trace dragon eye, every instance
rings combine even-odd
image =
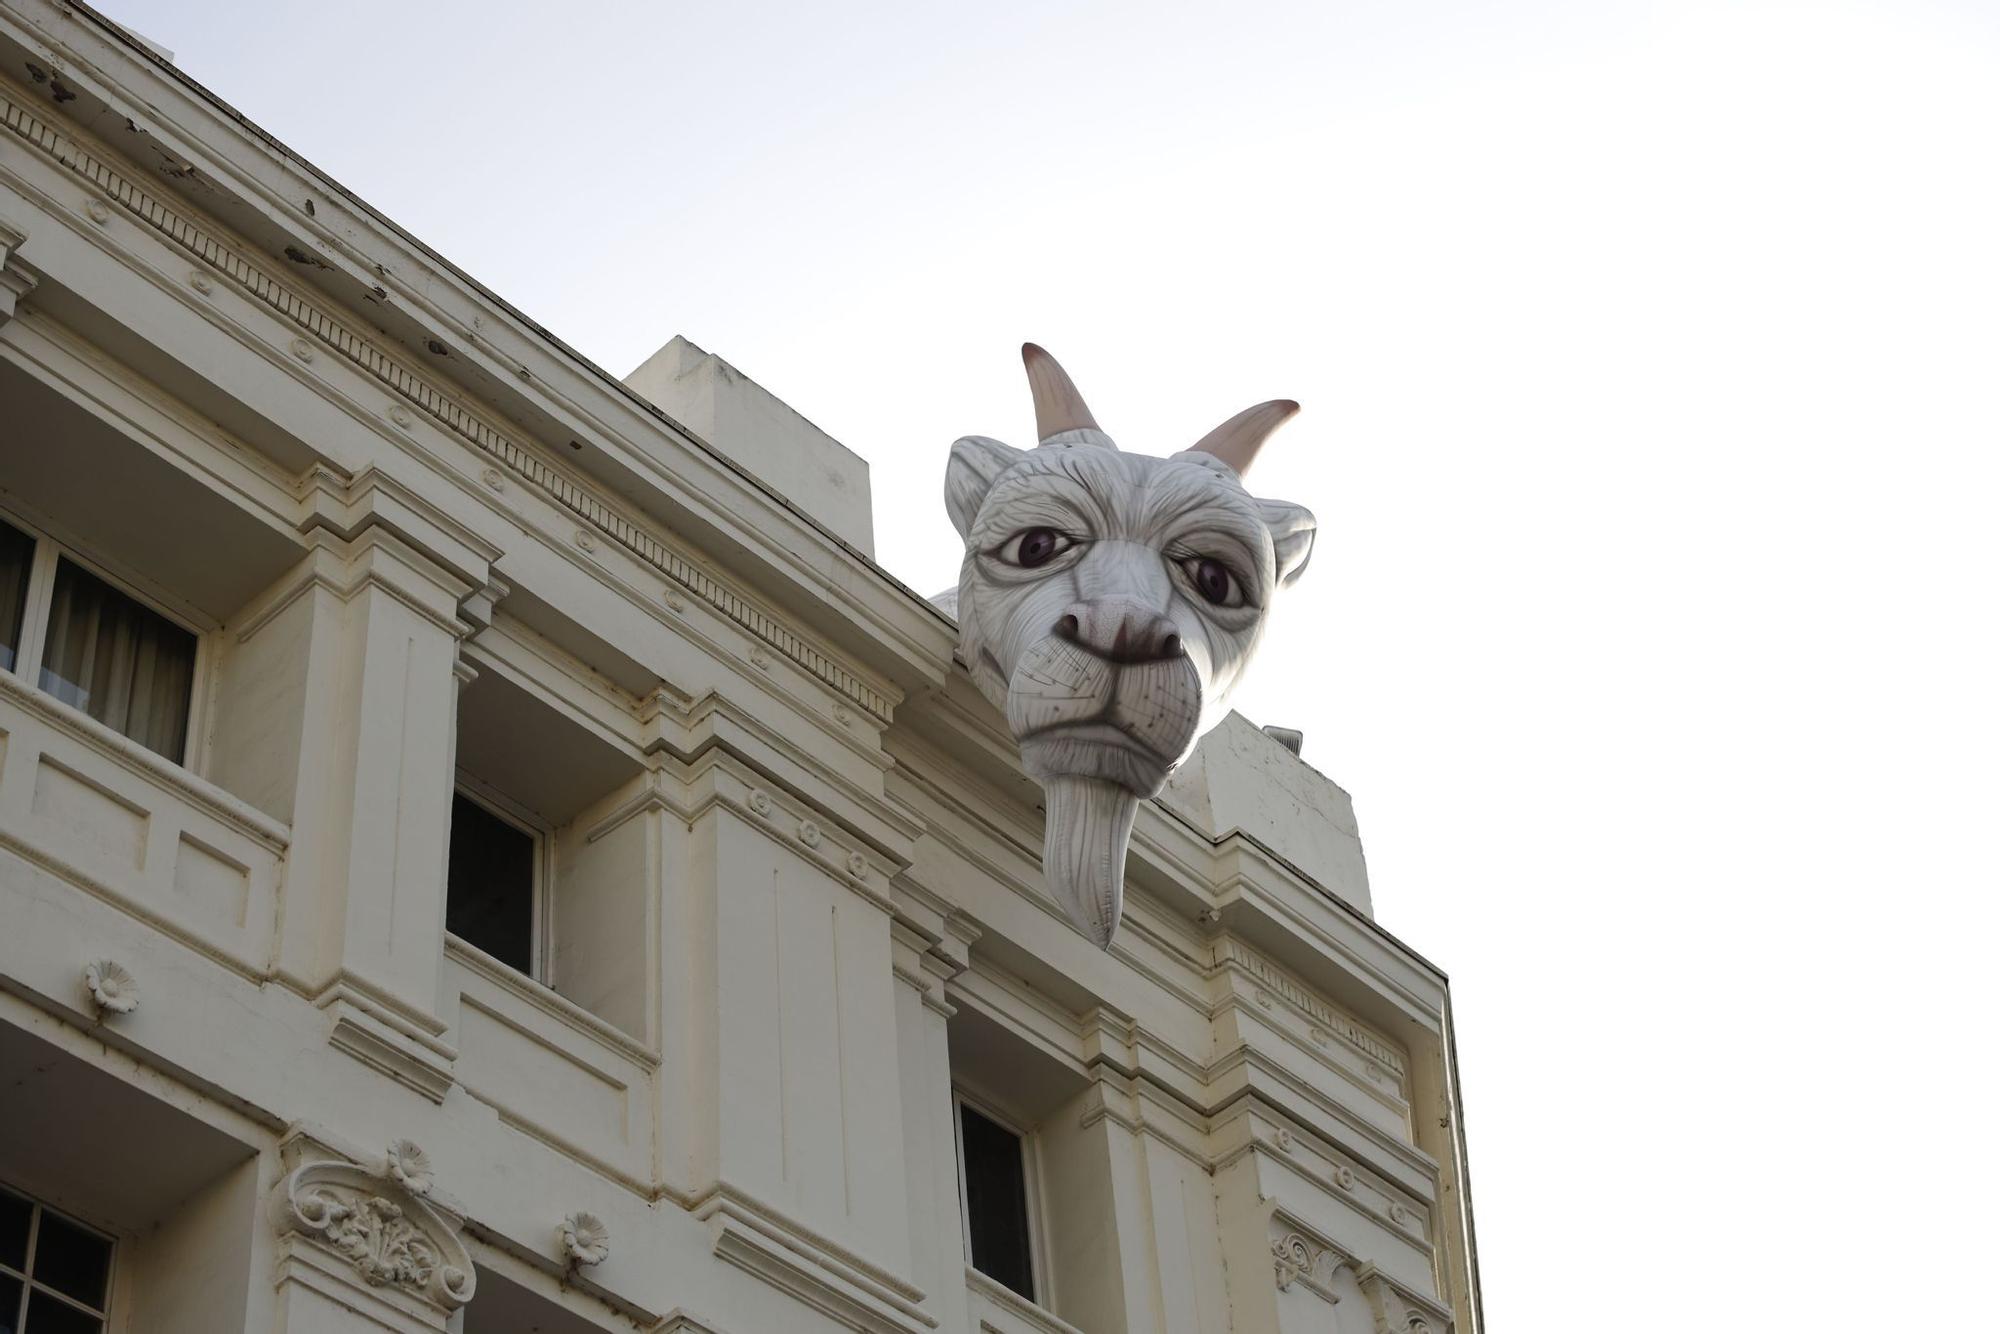
[[[1235,578],[1224,565],[1214,559],[1205,557],[1193,557],[1183,562],[1183,568],[1196,591],[1209,603],[1219,606],[1241,605]]]
[[[1010,537],[997,553],[1003,561],[1024,568],[1034,568],[1044,565],[1074,544],[1068,537],[1050,528],[1038,527],[1021,531]]]

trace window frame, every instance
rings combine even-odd
[[[38,697],[72,709],[39,684],[46,648],[49,614],[59,562],[66,560],[190,635],[194,641],[184,749],[179,756],[148,750],[163,760],[198,774],[207,752],[211,661],[214,649],[214,626],[191,618],[186,609],[173,605],[135,577],[85,553],[70,539],[16,507],[0,503],[0,520],[27,536],[34,545],[23,602],[21,637],[11,674]],[[92,718],[93,725],[107,726]]]
[[[550,952],[554,934],[551,909],[555,867],[555,832],[537,815],[462,767],[455,772],[454,795],[462,796],[497,819],[529,837],[532,841],[529,970],[524,974],[454,933],[446,932],[450,940],[507,971],[524,977],[541,986],[550,988]]]
[[[0,1261],[0,1274],[17,1279],[23,1284],[20,1305],[8,1318],[25,1322],[27,1306],[33,1294],[38,1291],[99,1321],[101,1330],[108,1334],[114,1329],[114,1313],[118,1296],[119,1240],[117,1236],[66,1211],[48,1204],[42,1198],[9,1183],[0,1183],[0,1188],[29,1204],[32,1211],[27,1249],[24,1258],[24,1269],[18,1271]],[[52,1212],[65,1224],[105,1242],[109,1250],[102,1307],[96,1310],[32,1277],[43,1216]]]
[[[973,1257],[963,1131],[963,1108],[967,1106],[1020,1140],[1029,1247],[1030,1274],[1034,1289],[1032,1299],[1007,1289],[1013,1296],[1050,1313],[1056,1311],[1052,1277],[1047,1261],[1039,1136],[1016,1117],[964,1083],[954,1080],[952,1087],[954,1150],[960,1208],[961,1242],[965,1266],[1001,1288],[1006,1285],[976,1267]]]

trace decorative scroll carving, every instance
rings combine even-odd
[[[1274,1239],[1271,1246],[1277,1287],[1282,1291],[1299,1284],[1331,1304],[1340,1301],[1332,1286],[1335,1275],[1350,1261],[1344,1254],[1295,1229],[1286,1231]],[[1285,1227],[1288,1220],[1282,1217],[1273,1217],[1273,1227]]]
[[[399,1160],[393,1150],[389,1164],[379,1176],[349,1163],[315,1162],[296,1168],[277,1186],[275,1211],[280,1231],[296,1231],[321,1241],[350,1261],[369,1285],[398,1287],[448,1313],[470,1301],[475,1283],[473,1264],[452,1223],[395,1176]],[[416,1146],[401,1140],[396,1148],[412,1150],[423,1165],[420,1173],[407,1153],[400,1161],[403,1178],[429,1184],[428,1163]]]
[[[1303,1275],[1311,1273],[1317,1264],[1319,1254],[1303,1236],[1294,1232],[1273,1242],[1277,1286],[1284,1291]]]

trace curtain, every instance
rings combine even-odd
[[[19,653],[27,588],[35,545],[34,539],[0,521],[0,670],[13,670]]]
[[[148,748],[178,763],[184,756],[196,637],[65,559],[56,571],[40,678],[40,687]]]

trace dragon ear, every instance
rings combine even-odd
[[[1024,456],[1024,452],[991,438],[972,436],[959,439],[951,447],[945,479],[945,502],[950,519],[962,539],[968,536],[981,505],[994,482]]]
[[[1309,560],[1316,535],[1316,518],[1307,508],[1283,501],[1258,499],[1256,504],[1273,540],[1277,578],[1281,587],[1288,587],[1304,570]]]

